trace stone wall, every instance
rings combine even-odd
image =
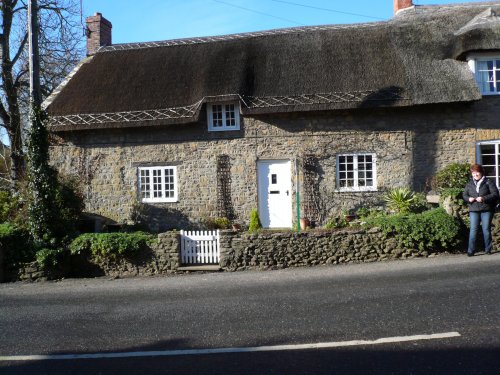
[[[59,133],[60,138],[51,148],[51,162],[61,173],[77,175],[82,181],[87,211],[121,223],[133,221],[140,214],[151,230],[188,229],[199,227],[203,218],[220,216],[217,207],[217,156],[229,155],[231,180],[229,200],[236,216],[236,223],[248,224],[250,211],[258,206],[257,175],[257,161],[265,159],[299,160],[306,154],[314,154],[318,161],[317,205],[321,213],[320,224],[339,211],[377,202],[382,191],[397,186],[409,186],[416,190],[423,190],[428,180],[436,171],[453,162],[474,162],[477,140],[500,139],[500,97],[486,97],[476,103],[432,105],[411,108],[365,109],[354,111],[292,113],[241,118],[241,131],[208,133],[204,110],[198,123],[164,127],[112,129]],[[336,155],[351,152],[375,152],[377,159],[377,192],[339,192],[336,188]],[[137,194],[137,167],[155,164],[177,165],[179,202],[155,204],[139,204]],[[296,187],[292,186],[292,202],[295,201]],[[295,174],[291,178],[295,186]]]
[[[178,232],[166,232],[158,234],[158,242],[151,246],[150,250],[142,253],[137,256],[112,259],[90,259],[82,257],[72,257],[71,271],[68,276],[73,277],[106,276],[117,277],[148,276],[166,274],[176,271],[179,266],[180,244]]]
[[[3,248],[4,247],[0,246],[0,283],[4,281],[4,259]]]
[[[34,281],[40,279],[56,279],[64,277],[98,277],[102,276],[117,277],[148,276],[172,273],[178,269],[180,265],[180,244],[178,232],[173,231],[158,234],[158,242],[152,246],[150,250],[133,257],[120,257],[115,260],[111,259],[101,259],[89,258],[82,255],[75,255],[68,258],[56,269],[48,271],[41,269],[36,262],[21,265],[17,268],[7,270],[6,275],[6,281]]]
[[[256,234],[247,234],[237,235],[226,232],[221,240],[222,251],[221,256],[221,267],[225,270],[269,269],[334,264],[368,262],[431,256],[437,252],[409,249],[399,246],[395,238],[387,238],[380,229],[363,230],[344,229],[330,231],[322,230],[299,233],[294,232],[282,233],[263,232]]]
[[[254,269],[258,270],[356,262],[370,262],[401,258],[401,259],[417,257],[430,256],[432,252],[401,248],[394,238],[387,238],[379,229],[364,230],[345,229],[341,230],[316,230],[299,233],[290,231],[282,232],[263,231],[256,234],[245,232],[222,231],[220,241],[221,251],[220,268],[225,271],[230,271]],[[33,281],[39,279],[55,279],[65,277],[98,277],[103,276],[114,277],[151,276],[180,272],[180,239],[178,231],[159,234],[158,243],[148,252],[132,258],[120,258],[116,260],[99,260],[86,258],[82,256],[73,256],[56,270],[44,271],[35,263],[25,264],[16,269],[8,270],[7,281]]]
[[[291,231],[280,232],[272,231],[262,231],[254,234],[247,232],[221,231],[220,246],[221,257],[220,264],[221,270],[227,271],[280,269],[278,268],[369,262],[434,256],[441,251],[425,251],[400,247],[395,238],[387,237],[377,228],[367,229],[346,228],[331,230],[311,230],[299,233]],[[67,277],[97,277],[101,276],[122,277],[163,275],[180,272],[180,234],[176,231],[158,234],[158,244],[154,246],[149,253],[143,253],[133,258],[122,258],[116,261],[103,261],[74,257],[67,263],[49,273],[42,270],[34,263],[26,264],[15,270],[9,270],[6,275],[6,281],[24,280],[29,281]],[[494,251],[500,251],[500,214],[494,216],[492,232]],[[465,253],[466,244],[464,243],[452,251],[458,253]],[[482,249],[482,237],[478,235],[478,252]]]

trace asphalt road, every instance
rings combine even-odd
[[[97,279],[64,280],[59,282],[0,284],[0,374],[129,374],[133,373],[208,374],[500,374],[500,253],[489,256],[444,256],[435,258],[340,266],[289,269],[278,271],[196,274],[165,277],[107,280]],[[414,335],[452,334],[423,340]],[[326,347],[316,348],[296,345],[327,343]],[[387,338],[389,342],[380,343],[373,340]],[[96,356],[84,358],[89,352]],[[227,352],[216,352],[224,347]]]

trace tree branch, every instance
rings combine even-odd
[[[21,55],[28,40],[28,35],[29,34],[25,33],[20,45],[16,54],[12,60],[12,65],[14,65],[17,61]]]
[[[3,124],[4,127],[7,128],[10,121],[10,117],[5,108],[2,102],[0,100],[0,117],[2,118]]]

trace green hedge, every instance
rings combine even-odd
[[[461,236],[461,228],[460,223],[456,219],[449,215],[442,208],[438,208],[417,214],[386,215],[367,219],[367,225],[379,227],[388,235],[394,235],[397,239],[400,245],[410,248],[417,248],[420,250],[450,250],[459,244]]]
[[[2,251],[4,255],[4,266],[13,266],[19,263],[33,261],[35,255],[28,231],[26,229],[7,222],[0,224],[0,251]]]
[[[434,177],[433,182],[433,186],[437,191],[441,192],[446,189],[463,189],[464,187],[471,177],[470,176],[470,164],[466,163],[453,163],[440,170]]]
[[[132,256],[137,254],[142,250],[150,246],[155,240],[156,236],[142,232],[135,232],[131,233],[89,233],[81,235],[71,242],[69,246],[71,254],[82,254],[91,256],[100,259],[113,259],[120,256]]]

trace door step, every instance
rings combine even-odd
[[[199,266],[182,266],[177,268],[177,270],[182,271],[210,271],[214,272],[222,270],[220,269],[222,268],[218,265],[201,265]]]

